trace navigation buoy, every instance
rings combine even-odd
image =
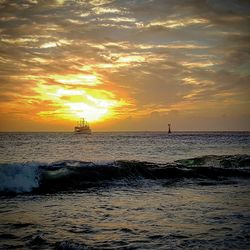
[[[171,124],[168,124],[168,133],[171,133]]]

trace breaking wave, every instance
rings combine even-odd
[[[219,182],[229,178],[250,178],[250,155],[238,155],[216,156],[206,156],[180,160],[170,163],[162,164],[137,161],[117,161],[106,163],[98,163],[66,160],[49,164],[40,163],[4,164],[0,165],[0,194],[17,193],[26,193],[35,192],[42,193],[71,190],[82,189],[104,185],[118,180],[135,181],[141,179],[161,180],[168,179],[175,181],[186,179],[211,179]]]
[[[21,193],[30,192],[34,189],[39,187],[40,175],[40,171],[38,165],[34,163],[29,163],[31,164],[1,164],[0,167],[0,191],[1,193],[6,192]]]

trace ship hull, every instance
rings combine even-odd
[[[92,132],[90,128],[86,128],[76,127],[74,131],[76,135],[77,134],[91,134]]]
[[[89,131],[74,131],[75,134],[91,134],[92,133],[91,130]]]

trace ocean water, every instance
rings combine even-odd
[[[72,133],[0,133],[0,249],[203,249],[250,249],[250,132],[176,133],[169,134],[162,132],[117,132],[115,133],[94,133],[90,135],[76,135]]]

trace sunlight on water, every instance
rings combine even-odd
[[[239,154],[248,154],[250,151],[250,133],[174,133],[170,135],[163,132],[148,132],[120,133],[94,133],[91,135],[76,135],[72,133],[0,133],[0,162],[28,162],[33,161],[48,162],[52,162],[60,160],[72,160],[95,161],[132,160],[137,160],[155,162],[162,162],[164,163],[176,160],[206,155]]]
[[[93,189],[86,192],[70,193],[64,193],[50,196],[24,196],[16,198],[5,198],[0,206],[1,220],[1,230],[5,235],[0,235],[3,239],[2,244],[13,246],[17,245],[24,250],[27,246],[40,247],[45,249],[68,244],[77,247],[87,246],[99,249],[122,247],[141,249],[150,249],[163,248],[167,245],[171,248],[191,248],[195,246],[207,249],[213,246],[228,248],[241,249],[248,244],[249,222],[250,216],[248,191],[250,187],[244,183],[241,187],[228,185],[216,186],[216,193],[213,186],[187,186],[183,187],[180,185],[169,187],[151,183],[150,187],[145,186],[133,187]]]

